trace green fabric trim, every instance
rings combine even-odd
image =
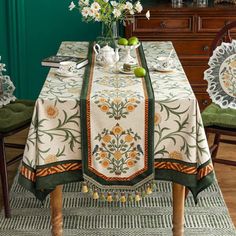
[[[36,198],[42,201],[46,198],[46,196],[56,188],[56,186],[66,184],[73,182],[78,182],[83,181],[83,178],[82,169],[78,170],[68,171],[62,173],[58,173],[42,177],[37,177],[36,182],[33,182],[26,178],[20,172],[18,180],[19,184],[31,192],[36,196]],[[23,163],[24,166],[31,171],[35,172],[35,170],[32,170],[32,168]],[[57,162],[57,164],[61,164],[68,163],[68,161],[63,161],[65,162]],[[55,166],[55,164],[46,167],[46,165],[42,166],[45,168],[53,166]],[[73,161],[69,161],[69,163],[74,163],[73,162]],[[74,161],[74,162],[78,162],[79,161]],[[46,190],[45,186],[47,186]]]
[[[228,109],[223,109],[219,106],[213,103],[212,103],[203,111],[202,116],[204,126],[217,126],[225,128],[236,128],[236,109],[226,108]]]
[[[154,169],[154,132],[155,126],[154,122],[155,118],[155,102],[154,93],[152,85],[148,67],[147,64],[146,59],[143,48],[142,43],[141,43],[139,48],[138,49],[142,65],[143,69],[144,67],[146,71],[145,81],[147,89],[148,97],[148,172],[145,173],[149,174],[153,174],[155,172]]]
[[[155,169],[155,179],[158,180],[172,181],[172,182],[180,184],[187,187],[192,193],[196,204],[197,202],[197,197],[200,192],[210,186],[216,179],[214,171],[211,172],[206,176],[199,180],[197,179],[197,175],[193,174],[192,175],[180,172],[173,170],[159,169]],[[164,160],[167,162],[174,162],[183,164],[191,167],[192,166],[196,166],[196,164],[188,163],[176,160]],[[197,172],[198,172],[203,168],[211,163],[211,160],[208,160],[208,161],[197,168]],[[164,161],[162,158],[160,162]]]

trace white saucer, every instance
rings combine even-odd
[[[165,68],[161,67],[158,65],[153,65],[153,67],[156,71],[161,72],[172,72],[176,70],[176,68],[174,66]]]
[[[120,72],[124,74],[130,74],[130,75],[135,73],[131,70],[132,71],[125,71],[122,66],[121,68],[120,66],[119,71]]]
[[[78,76],[78,72],[77,71],[75,72],[64,72],[58,69],[56,71],[57,76],[58,75],[64,77],[73,77]]]

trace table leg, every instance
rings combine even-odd
[[[52,236],[62,236],[63,232],[63,228],[62,227],[63,223],[62,208],[62,185],[58,186],[57,186],[53,192],[51,192],[50,196],[50,200],[51,214]]]
[[[185,187],[182,185],[175,183],[173,183],[173,227],[172,232],[173,230],[173,236],[183,236],[184,234],[184,212],[185,194]]]

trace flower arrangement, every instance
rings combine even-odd
[[[108,24],[115,21],[120,21],[124,24],[127,19],[127,15],[133,15],[136,13],[141,13],[143,9],[143,7],[140,1],[133,3],[129,1],[121,0],[114,1],[104,0],[80,0],[77,4],[77,5],[72,1],[69,7],[69,10],[78,9],[81,13],[84,21],[87,22],[93,21],[98,22],[103,22],[106,24]],[[148,11],[147,13],[147,19],[150,13]]]
[[[131,22],[129,18],[128,20],[128,16],[132,16],[136,13],[142,13],[143,7],[139,0],[134,3],[130,1],[120,0],[113,1],[107,0],[79,0],[77,4],[72,1],[69,6],[70,11],[76,9],[80,11],[82,16],[82,20],[86,22],[101,22],[103,27],[102,28],[103,31],[102,36],[105,40],[108,39],[108,41],[114,41],[114,30],[114,26],[117,22],[121,22],[125,27],[127,22]],[[148,11],[145,16],[149,19],[150,17],[150,12]],[[118,36],[116,31],[115,36]]]

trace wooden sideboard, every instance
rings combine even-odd
[[[196,1],[184,1],[184,4],[180,7],[173,7],[170,0],[149,0],[144,2],[145,11],[150,8],[151,17],[150,20],[146,20],[145,14],[136,15],[132,24],[128,25],[125,30],[126,37],[136,36],[142,40],[172,41],[196,96],[199,102],[200,108],[204,109],[211,101],[206,91],[207,85],[206,81],[203,80],[203,72],[207,69],[211,42],[219,30],[227,23],[236,20],[236,5],[222,4],[218,5],[214,5],[213,1],[208,0],[207,5],[203,7],[197,5]]]

